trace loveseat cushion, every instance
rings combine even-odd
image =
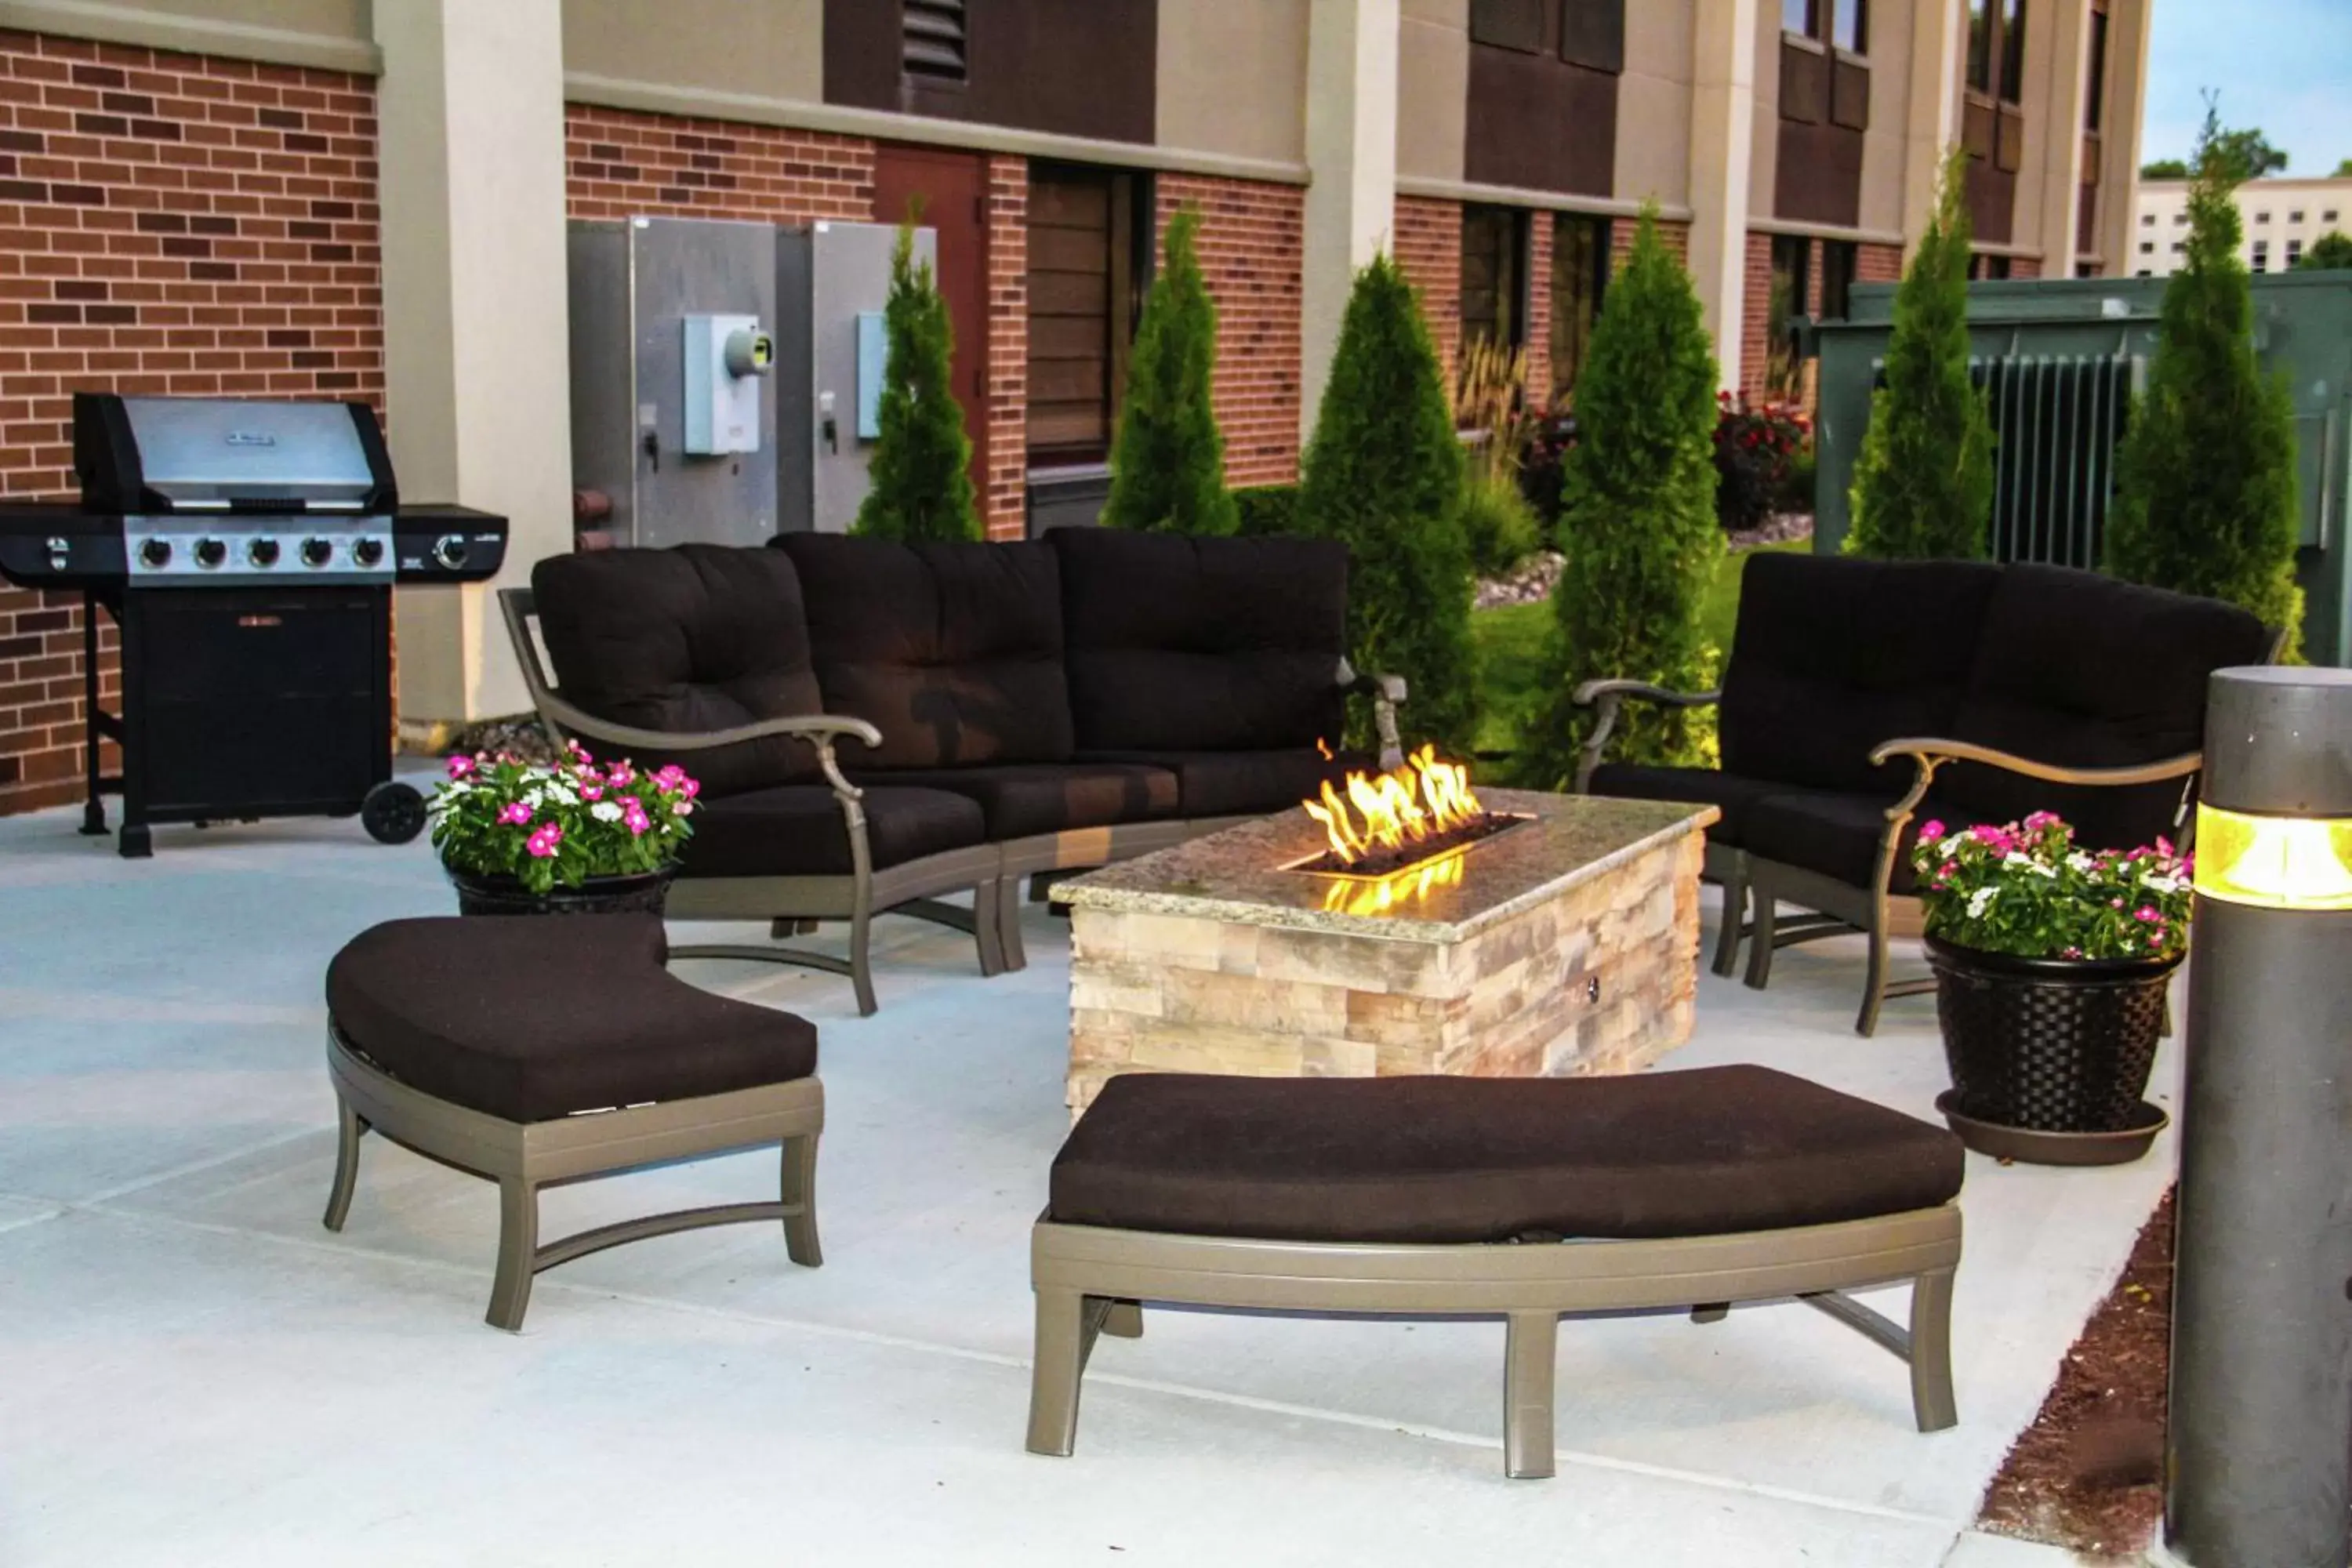
[[[1126,763],[1074,762],[1045,764],[1012,764],[852,775],[853,782],[933,789],[964,796],[981,808],[989,841],[1000,842],[1073,829],[1092,828],[1174,817],[1180,810],[1177,776],[1159,768]]]
[[[1267,751],[1117,752],[1103,754],[1101,760],[1147,764],[1172,774],[1178,784],[1181,816],[1194,819],[1268,814],[1296,808],[1302,800],[1314,796],[1327,779],[1336,781],[1350,769],[1376,771],[1370,758],[1349,752],[1328,759],[1310,747]],[[1095,753],[1081,753],[1082,758],[1094,759]]]
[[[2059,567],[2022,564],[2010,567],[1992,599],[1968,686],[1948,734],[2033,760],[2074,767],[2113,767],[2159,761],[2202,749],[2208,682],[2215,668],[2263,662],[2273,636],[2250,613],[2232,605]],[[1984,766],[1961,764],[1938,772],[1937,793],[1986,821],[2011,822],[2036,810],[2053,810],[2074,825],[2085,847],[2130,848],[2178,831],[2174,824],[2186,780],[2122,789],[2054,785]]]
[[[1624,1238],[1707,1236],[1834,1223],[1939,1206],[1960,1190],[1963,1149],[1948,1131],[1773,1069],[1745,1065],[1629,1076],[1532,1079],[1427,1077],[1283,1079],[1137,1072],[1111,1078],[1065,1143],[1051,1170],[1049,1217],[1058,1223],[1182,1234],[1346,1243],[1496,1243],[1521,1237]]]
[[[635,728],[669,731],[708,731],[821,711],[824,704],[812,664],[799,578],[788,558],[767,549],[688,544],[667,549],[617,549],[549,557],[533,566],[532,585],[541,629],[562,696],[595,717]],[[805,740],[779,737],[718,749],[636,757],[644,764],[677,760],[712,796],[816,777],[814,752]]]
[[[1045,536],[1060,563],[1071,710],[1078,749],[1091,753],[1311,749],[1318,738],[1337,742],[1344,716],[1336,675],[1346,647],[1348,553],[1337,542],[1285,538],[1223,539],[1104,529],[1062,529]]]
[[[838,797],[824,784],[774,787],[702,803],[693,817],[694,832],[680,853],[683,874],[698,878],[770,876],[850,876],[854,868]],[[984,821],[979,805],[962,795],[935,790],[886,786],[865,789],[863,802],[871,862],[877,869],[986,842]]]
[[[1722,815],[1706,832],[1710,842],[1738,847],[1745,847],[1748,819],[1755,805],[1789,786],[1773,781],[1747,777],[1713,769],[1605,763],[1594,771],[1588,792],[1599,796],[1715,805]]]
[[[1747,815],[1743,847],[1756,858],[1820,873],[1858,889],[1869,889],[1874,879],[1879,841],[1886,826],[1885,814],[1895,796],[1844,792],[1801,791],[1775,795],[1753,805]],[[1905,826],[1890,877],[1889,891],[1906,895],[1916,886],[1909,858],[1923,822],[1938,819],[1952,826],[1971,826],[1981,819],[1953,802],[1933,795],[1918,807]]]
[[[395,921],[373,927],[350,942],[330,963],[325,995],[335,1026],[352,1047],[394,1079],[425,1094],[508,1121],[533,1122],[619,1106],[700,1097],[806,1079],[817,1066],[817,1030],[798,1016],[714,994],[669,974],[663,922],[653,915],[599,915],[547,919],[473,920],[447,917]]]
[[[1044,542],[910,544],[839,535],[795,531],[771,542],[797,567],[803,584],[816,676],[830,710],[866,719],[883,732],[882,745],[850,759],[861,767],[896,769],[1066,761],[1072,751],[1070,710],[1064,671],[1062,604],[1055,553]]]
[[[1948,733],[1977,654],[1983,617],[2003,569],[1985,563],[1887,562],[1759,551],[1746,561],[1734,640],[1723,685],[1719,735],[1724,772],[1778,784],[1835,790],[1902,792],[1910,780],[1900,768],[1874,768],[1868,753],[1890,738]]]

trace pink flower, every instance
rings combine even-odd
[[[2025,817],[2022,826],[2027,830],[2031,831],[2059,825],[2062,821],[2055,814],[2046,811],[2038,811]]]
[[[627,797],[623,805],[623,821],[633,836],[641,836],[651,829],[651,822],[640,801],[634,797]]]
[[[562,831],[559,824],[551,822],[543,825],[532,834],[526,846],[529,853],[534,858],[546,858],[555,855],[562,839]]]
[[[499,824],[509,826],[521,826],[530,823],[532,817],[532,808],[526,803],[518,801],[508,804],[499,813],[498,819]]]
[[[475,771],[476,764],[473,759],[464,754],[453,754],[446,761],[447,776],[453,781],[464,779]]]
[[[680,800],[673,805],[672,810],[675,816],[683,818],[692,814],[693,808],[690,800]]]
[[[681,785],[687,775],[678,765],[672,763],[664,766],[652,775],[653,782],[664,791],[675,790]]]
[[[613,765],[608,771],[605,782],[614,787],[625,787],[635,781],[637,775],[627,761],[625,760]]]
[[[1938,820],[1931,819],[1922,825],[1919,835],[1920,841],[1933,841],[1941,839],[1945,834],[1945,825]]]
[[[700,786],[698,781],[691,778],[686,778],[681,781],[679,788],[685,800],[690,801],[698,797]]]
[[[602,798],[604,791],[600,785],[583,781],[579,787],[579,793],[584,800],[593,802]]]
[[[2125,908],[2125,900],[2119,898],[2109,900],[2111,907],[2119,910]]]
[[[2161,918],[2156,910],[2151,906],[2144,906],[2134,912],[2134,919],[2143,923],[2158,923]]]
[[[2156,849],[2159,856],[2168,860],[2175,857],[2175,847],[2168,839],[2162,836],[2158,836],[2156,841]]]

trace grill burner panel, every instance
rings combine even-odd
[[[286,516],[204,515],[134,516],[122,520],[127,576],[133,584],[168,583],[184,586],[224,579],[242,581],[292,580],[321,584],[390,583],[395,573],[394,518],[382,516],[350,518],[305,514]]]
[[[1377,850],[1352,861],[1345,861],[1329,849],[1307,859],[1292,863],[1283,868],[1339,879],[1373,881],[1430,865],[1534,819],[1528,816],[1489,811],[1459,826],[1398,848]]]

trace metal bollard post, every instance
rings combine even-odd
[[[2212,677],[2198,837],[2183,1105],[2164,1546],[2158,1557],[2198,1568],[2340,1568],[2352,1560],[2352,670],[2242,668]]]

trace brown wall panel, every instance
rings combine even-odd
[[[1468,78],[1465,177],[1475,183],[1586,195],[1612,195],[1619,78],[1549,57],[1473,44]]]
[[[1840,58],[1832,66],[1831,122],[1855,131],[1867,131],[1870,121],[1871,72],[1868,66]]]
[[[1783,120],[1779,127],[1774,208],[1777,217],[1851,228],[1859,225],[1861,175],[1864,137],[1861,132],[1829,124],[1805,124]]]
[[[1784,39],[1780,48],[1779,112],[1784,121],[1810,124],[1824,123],[1830,117],[1830,84],[1829,61],[1822,52]]]
[[[1159,0],[969,0],[965,15],[968,80],[961,84],[906,77],[901,68],[902,8],[898,0],[826,0],[824,51],[826,101],[1048,132],[1148,144],[1155,140]]]
[[[826,0],[823,30],[824,97],[832,104],[887,110],[900,109],[900,6],[898,0]]]
[[[1975,240],[1981,242],[2004,245],[2010,243],[2014,231],[2016,174],[1997,169],[1990,161],[1971,157],[1968,163],[1965,177],[1965,194]]]

